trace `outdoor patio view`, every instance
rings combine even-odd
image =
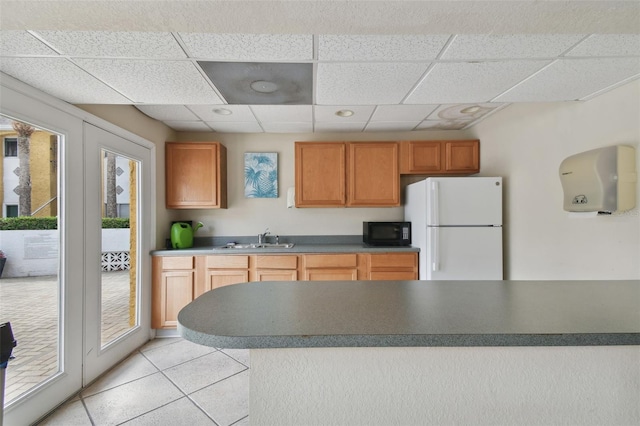
[[[60,372],[60,361],[62,354],[60,335],[61,302],[65,296],[72,303],[84,304],[83,296],[78,294],[65,294],[64,274],[61,270],[61,252],[64,248],[59,238],[66,224],[57,216],[62,202],[59,190],[63,174],[59,166],[59,153],[64,147],[64,137],[0,115],[0,137],[2,141],[0,168],[0,203],[3,207],[0,222],[0,323],[10,322],[17,343],[6,371],[5,406],[20,397],[27,397],[29,392]],[[135,174],[135,163],[117,155],[102,151],[103,198],[102,213],[103,219],[101,265],[101,283],[93,283],[101,286],[101,325],[100,336],[103,347],[135,325],[135,271],[130,268],[131,247],[136,242],[130,238],[129,208],[133,197],[130,188],[130,173]]]

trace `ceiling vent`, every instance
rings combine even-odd
[[[312,105],[312,64],[306,63],[243,63],[198,61],[198,63],[225,99],[228,104],[249,105]]]

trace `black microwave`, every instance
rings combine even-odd
[[[372,246],[409,246],[411,243],[411,222],[365,222],[363,224],[363,243]]]

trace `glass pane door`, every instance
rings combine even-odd
[[[84,261],[87,273],[85,360],[83,382],[87,384],[145,342],[150,338],[150,293],[149,236],[150,224],[145,213],[151,204],[150,173],[151,165],[149,148],[96,127],[85,123],[86,145],[85,149],[86,249]]]

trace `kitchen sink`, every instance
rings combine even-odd
[[[295,243],[262,243],[240,244],[230,243],[222,248],[235,249],[274,249],[290,248],[294,247]]]

